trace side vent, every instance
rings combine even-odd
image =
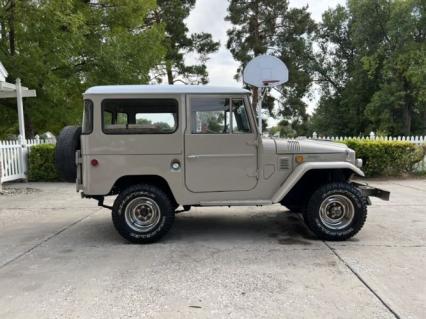
[[[289,151],[295,152],[299,152],[300,150],[300,145],[298,141],[290,140],[288,141]]]
[[[285,157],[286,158],[280,158],[279,160],[279,164],[280,170],[285,170],[289,169],[289,158]]]

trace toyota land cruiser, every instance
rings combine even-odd
[[[117,195],[112,208],[112,221],[118,232],[131,242],[146,243],[155,241],[167,233],[173,224],[175,213],[180,205],[186,211],[192,206],[231,206],[268,205],[280,203],[292,211],[300,213],[309,229],[321,240],[345,240],[355,235],[362,227],[366,219],[370,195],[389,200],[389,192],[351,181],[353,176],[365,176],[361,170],[362,161],[355,156],[355,152],[343,144],[305,139],[275,139],[262,137],[256,126],[256,117],[249,102],[250,92],[240,88],[197,86],[138,85],[119,86],[101,86],[89,88],[84,94],[84,111],[82,127],[65,126],[57,139],[56,160],[58,170],[66,181],[74,182],[83,197],[96,199],[100,206],[109,207],[104,204],[104,196]]]

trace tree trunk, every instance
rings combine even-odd
[[[423,135],[426,135],[426,108],[423,113]]]
[[[173,76],[172,67],[170,62],[166,62],[166,69],[168,84],[172,85],[174,84],[174,80]]]
[[[9,15],[8,21],[9,27],[9,48],[11,56],[15,55],[16,48],[15,37],[15,4],[16,6],[15,0],[10,0],[10,4],[9,9],[10,10]]]
[[[403,117],[403,132],[405,136],[409,136],[411,134],[412,114],[412,100],[410,92],[410,86],[408,81],[404,78],[403,80],[404,86],[405,96],[404,96]]]
[[[34,138],[35,134],[33,123],[31,119],[28,114],[26,114],[24,115],[25,121],[25,129],[27,138]]]
[[[403,133],[405,136],[409,136],[411,133],[411,119],[412,121],[411,115],[411,111],[409,105],[405,103],[404,107],[403,108]]]
[[[1,22],[0,20],[1,34],[1,43],[5,45],[6,47],[7,38],[6,27],[3,19]]]

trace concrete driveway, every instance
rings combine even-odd
[[[298,218],[281,206],[195,209],[177,216],[175,225],[170,234],[160,243],[142,246],[128,244],[114,231],[108,209],[99,209],[93,200],[80,199],[71,184],[14,184],[7,187],[20,188],[20,194],[0,196],[0,318],[270,318],[426,318],[426,180],[393,180],[370,182],[392,192],[390,203],[374,200],[365,226],[356,238],[346,242],[337,243],[315,240]]]

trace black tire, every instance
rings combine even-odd
[[[304,210],[304,206],[302,205],[297,205],[287,204],[289,205],[284,205],[290,212],[295,213],[299,213],[297,214],[303,213]]]
[[[55,154],[55,162],[56,168],[60,176],[64,181],[69,182],[76,182],[77,170],[75,158],[75,154],[77,150],[80,150],[81,144],[80,146],[81,127],[73,126],[67,126],[62,129],[57,139]]]
[[[121,236],[133,243],[143,244],[155,242],[165,235],[170,229],[174,221],[175,214],[172,203],[168,195],[159,188],[151,185],[143,184],[137,184],[129,187],[119,194],[114,203],[112,211],[112,220],[115,227]],[[141,225],[143,218],[150,218],[154,220],[149,227]],[[132,216],[136,214],[140,214],[138,217]],[[155,212],[158,208],[158,217],[156,212]],[[139,206],[136,204],[139,200]],[[142,214],[148,214],[143,217]],[[152,209],[149,209],[150,205]]]
[[[308,203],[307,208],[303,215],[305,222],[312,232],[319,238],[323,240],[334,241],[342,241],[351,238],[360,231],[366,221],[367,213],[367,200],[360,190],[355,187],[351,184],[342,182],[337,182],[324,185],[315,191],[312,195]],[[323,203],[323,209],[320,208]],[[334,207],[337,209],[333,212]],[[353,214],[349,213],[353,210]],[[339,217],[341,220],[339,223]]]

